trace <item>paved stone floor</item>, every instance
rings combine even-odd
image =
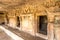
[[[14,33],[20,37],[21,37],[25,40],[46,40],[44,39],[39,37],[33,36],[25,32],[17,30],[18,29],[13,29],[13,28],[6,26],[2,26]]]
[[[0,30],[0,40],[14,40],[6,34],[1,28]]]

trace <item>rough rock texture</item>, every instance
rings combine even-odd
[[[37,25],[38,25],[38,22],[37,22],[39,18],[37,17],[46,15],[48,17],[48,25],[47,26],[48,26],[47,32],[48,31],[48,38],[49,40],[53,40],[54,39],[54,20],[55,20],[55,17],[56,15],[58,16],[58,15],[60,15],[60,0],[0,0],[0,13],[2,11],[5,14],[5,16],[8,16],[4,18],[5,20],[6,24],[9,19],[9,23],[8,24],[9,26],[12,26],[12,27],[17,27],[16,25],[17,25],[17,15],[19,17],[19,20],[20,20],[20,24],[22,24],[20,25],[20,30],[26,31],[27,33],[34,34],[39,32],[37,32],[38,31],[38,26]],[[59,35],[57,35],[57,38]],[[8,17],[8,20],[7,20]],[[57,30],[58,31],[58,30]],[[58,34],[58,33],[57,34]]]

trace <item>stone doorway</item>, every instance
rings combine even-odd
[[[48,21],[47,23],[48,20],[46,15],[42,16],[40,16],[38,17],[39,21],[38,25],[39,23],[39,27],[38,30],[39,28],[39,33],[46,35],[47,35],[47,27]]]
[[[9,24],[9,19],[7,15],[6,16],[7,24]]]
[[[5,24],[4,15],[5,14],[1,12],[0,15],[0,24]]]
[[[20,27],[20,19],[17,15],[17,27]]]

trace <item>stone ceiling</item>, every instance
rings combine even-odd
[[[7,8],[7,9],[11,8],[10,9],[15,7],[20,6],[27,4],[36,5],[36,4],[40,4],[47,8],[56,6],[56,5],[60,6],[60,0],[0,0],[0,10],[3,10]]]
[[[20,0],[0,0],[0,4],[5,5],[16,5],[22,1]]]
[[[0,0],[0,5],[6,5],[4,6],[8,5],[7,6],[17,5],[21,5],[22,4],[31,2],[32,3],[39,1],[40,2],[44,0]]]
[[[21,3],[21,0],[0,0],[0,8],[2,6],[3,7],[7,7],[17,5]]]
[[[45,0],[0,0],[0,11],[2,8],[2,10],[7,9],[11,8],[9,9],[19,6],[26,4],[29,4],[34,5],[38,3],[42,4],[41,3]]]
[[[0,0],[0,6],[11,6],[9,7],[17,5],[23,5],[27,3],[34,4],[34,3],[38,3],[38,2],[43,5],[43,4],[47,6],[50,5],[54,5],[55,1],[60,1],[58,0],[50,0],[52,1],[48,0]]]

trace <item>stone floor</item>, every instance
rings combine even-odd
[[[10,27],[2,25],[4,26],[2,27],[4,27],[14,33],[20,37],[21,37],[25,40],[46,40],[44,39],[39,37],[33,36],[25,32],[17,30],[18,29],[14,29]]]
[[[1,28],[0,30],[0,40],[14,40],[6,34]]]

